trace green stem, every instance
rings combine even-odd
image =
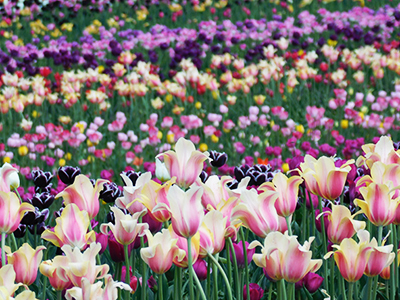
[[[378,245],[381,246],[382,244],[383,227],[384,226],[378,226]]]
[[[347,297],[345,291],[345,281],[343,277],[341,275],[340,278],[340,287],[342,295],[342,299],[345,300],[347,300]]]
[[[2,233],[1,240],[1,250],[2,264],[3,266],[6,265],[6,260],[5,249],[5,245],[6,233]]]
[[[390,279],[390,299],[393,300],[395,299],[396,293],[396,282],[395,273],[397,268],[393,262],[390,267],[391,274]],[[389,226],[389,230],[393,233],[389,235],[389,244],[394,244],[398,242],[396,241],[394,241],[393,226],[393,224],[390,224]],[[394,253],[396,253],[395,257],[397,256],[397,252]]]
[[[348,300],[353,300],[353,296],[354,282],[349,282],[348,295]]]
[[[288,283],[288,299],[296,300],[295,299],[295,284],[293,283]]]
[[[330,269],[331,267],[330,274],[330,280],[329,278],[331,294],[330,295],[331,299],[335,299],[335,280],[334,276],[335,272],[335,262],[334,257],[331,257],[330,260]]]
[[[394,241],[394,248],[395,258],[394,262],[395,270],[395,288],[397,291],[398,287],[398,275],[399,277],[398,268],[398,256],[397,258],[398,242],[397,225],[393,225],[392,232],[394,236],[393,235]]]
[[[232,293],[231,288],[229,284],[229,281],[222,267],[214,257],[209,253],[207,253],[208,257],[212,260],[215,266],[219,269],[220,273],[221,273],[226,285],[227,285],[228,297],[229,300],[232,300]]]
[[[128,245],[124,245],[124,253],[125,259],[126,273],[125,280],[126,284],[130,285],[130,266],[128,254]],[[130,295],[129,291],[125,291],[125,298],[126,300],[130,298],[129,295]],[[143,282],[142,285],[147,283]]]
[[[227,267],[228,277],[230,285],[228,286],[233,287],[232,276],[232,269],[230,257],[231,256],[231,252],[234,252],[233,248],[231,249],[229,244],[230,243],[226,244],[227,262]]]
[[[273,283],[271,281],[270,284],[268,294],[268,300],[271,300],[272,298],[273,287]]]
[[[322,215],[320,219],[321,221],[321,234],[323,242],[323,254],[325,254],[327,250],[327,241],[326,237],[325,228],[324,215]],[[328,278],[328,270],[326,262],[323,266],[324,278]],[[320,214],[323,213],[322,203],[322,199],[319,195],[318,197],[319,207]],[[328,284],[324,279],[324,285],[327,290],[328,288]],[[328,290],[328,294],[330,295],[331,293],[332,292]],[[314,216],[313,216],[314,218],[316,217]]]
[[[205,294],[202,286],[201,283],[198,278],[195,272],[193,272],[193,277],[196,282],[196,283],[198,287],[199,293],[200,291],[200,295],[202,299],[203,300],[207,300],[207,298]],[[178,298],[181,299],[183,298]]]
[[[163,275],[161,274],[159,274],[158,277],[158,300],[163,300],[163,278],[162,280]]]
[[[367,290],[368,296],[367,300],[372,300],[373,296],[372,294],[373,290],[373,287],[372,289],[374,278],[372,277],[368,277],[368,283]]]
[[[280,298],[281,300],[285,300],[288,299],[287,296],[286,292],[285,283],[284,279],[282,279],[278,282],[280,293]]]
[[[42,300],[46,300],[46,296],[47,286],[48,278],[45,276],[43,276],[43,289]]]
[[[194,300],[193,280],[193,269],[191,251],[191,237],[188,237],[187,239],[188,255],[188,259],[189,277],[189,288],[190,300]]]
[[[246,247],[243,229],[241,226],[240,231],[242,241],[243,251],[245,267],[245,282],[246,286],[247,300],[250,300],[250,296],[249,279],[248,261],[247,258],[247,249]]]
[[[145,262],[142,260],[141,260],[142,284],[141,296],[141,300],[146,300],[147,297],[146,292],[146,288],[147,284],[146,279],[146,270],[147,266]],[[140,237],[141,248],[144,248],[144,238],[142,237]],[[140,222],[142,222],[141,218],[143,217],[140,217]]]
[[[208,259],[207,264],[207,275],[206,292],[208,297],[210,297],[211,289],[211,275],[210,277],[211,271],[211,264],[210,259]]]
[[[213,292],[214,300],[218,300],[218,274],[217,270],[214,263],[213,265],[212,263],[212,267],[213,281]],[[210,266],[212,261],[211,258],[211,257],[209,257],[210,262]]]
[[[236,299],[239,300],[241,299],[241,294],[239,276],[239,272],[237,262],[236,253],[235,253],[233,245],[232,240],[231,238],[228,238],[228,243],[230,247],[232,250],[232,254],[234,269],[235,284],[236,290]]]
[[[180,268],[178,268],[178,291],[179,299],[182,299],[182,269]]]
[[[373,284],[372,299],[374,300],[376,299],[377,289],[378,283],[379,279],[378,281],[378,276],[375,276],[373,279]]]
[[[62,300],[62,292],[63,291],[59,290],[57,292],[57,300]]]
[[[290,216],[288,216],[285,218],[286,220],[288,231],[289,236],[292,236],[293,235],[291,226],[290,221]]]
[[[16,238],[15,239],[14,233],[11,233],[11,238],[14,249],[13,253],[14,252],[18,250],[18,248]]]

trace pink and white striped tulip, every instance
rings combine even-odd
[[[365,187],[361,187],[360,192],[365,200],[357,199],[353,202],[362,209],[362,211],[373,224],[377,226],[385,226],[391,224],[394,220],[396,213],[396,211],[400,203],[400,198],[392,199],[394,195],[394,191],[390,191],[391,182],[389,187],[385,184],[380,184],[372,183]]]
[[[370,169],[371,169],[374,163],[379,161],[386,165],[393,164],[400,164],[400,151],[395,151],[391,138],[387,136],[382,136],[379,141],[375,144],[366,144],[361,147],[364,152],[366,156],[360,156],[357,160],[357,165],[359,166],[363,164]]]
[[[355,215],[351,215],[350,210],[346,207],[342,205],[332,205],[332,211],[327,211],[323,214],[327,214],[329,221],[327,225],[327,234],[328,238],[331,242],[335,244],[339,244],[344,238],[350,238],[354,236],[354,234],[360,230],[365,229],[366,223],[363,221],[354,220]]]
[[[16,282],[25,284],[29,286],[36,280],[38,268],[43,256],[43,250],[47,248],[44,246],[39,246],[34,250],[29,244],[25,243],[15,252],[11,253],[7,255],[8,263],[12,265],[16,274]]]
[[[115,207],[111,207],[111,210],[114,214],[115,220],[115,224],[109,223],[101,225],[100,229],[102,233],[108,235],[108,228],[111,230],[117,242],[123,245],[129,245],[134,241],[137,236],[143,236],[145,232],[150,226],[146,223],[138,223],[139,218],[144,215],[148,211],[145,209],[132,215],[128,214],[125,215],[119,208]]]
[[[324,257],[324,259],[328,259],[334,253],[334,258],[337,265],[342,276],[346,281],[351,282],[355,282],[359,280],[362,276],[365,270],[368,260],[373,249],[369,242],[366,241],[366,239],[360,239],[359,243],[350,238],[346,238],[338,245],[333,245],[333,248],[337,249],[336,251],[332,251],[327,253]],[[358,237],[364,235],[365,230],[362,230],[357,233]]]
[[[200,257],[205,257],[208,253],[213,255],[221,252],[225,245],[226,226],[227,218],[223,216],[221,212],[214,210],[207,213],[203,219],[203,221],[199,229],[200,237]]]
[[[62,212],[61,216],[56,219],[56,226],[51,230],[47,229],[42,233],[41,237],[46,240],[52,242],[55,246],[60,247],[67,245],[81,249],[85,248],[87,244],[95,242],[96,236],[94,231],[87,232],[90,224],[88,213],[85,211],[80,211],[76,204],[68,204]]]
[[[0,233],[12,233],[17,229],[20,224],[20,222],[26,212],[35,211],[34,207],[28,203],[21,203],[17,196],[14,192],[10,192],[6,193],[7,192],[0,191],[0,216],[1,214],[0,223]]]
[[[169,172],[171,178],[176,176],[176,181],[179,186],[185,189],[192,185],[196,180],[199,176],[202,171],[203,167],[203,162],[209,158],[209,153],[207,152],[202,153],[202,152],[196,150],[194,144],[189,140],[183,139],[185,138],[180,138],[177,142],[175,146],[175,151],[170,150],[160,154],[156,157],[158,158],[163,157],[165,166]]]
[[[336,167],[334,163],[334,158],[322,156],[317,160],[313,157],[306,154],[304,162],[300,164],[301,171],[301,175],[305,181],[307,189],[312,193],[328,200],[336,200],[342,193],[348,174],[351,169],[352,168],[348,165],[354,163],[353,159],[348,161],[340,167]]]
[[[276,231],[280,229],[280,220],[275,208],[275,202],[278,197],[277,193],[270,191],[266,191],[260,194],[259,195],[255,189],[250,190],[242,190],[240,197],[241,202],[237,206],[233,208],[231,219],[232,224],[236,224],[241,222],[248,228],[258,236],[264,238],[272,231]],[[281,218],[285,221],[285,219]]]
[[[197,233],[204,215],[204,210],[201,204],[201,197],[203,193],[203,188],[193,186],[185,192],[181,188],[174,184],[169,190],[167,196],[169,206],[164,203],[158,203],[152,212],[156,212],[162,209],[166,209],[170,212],[172,228],[177,235],[187,238],[191,237]]]
[[[296,208],[298,199],[298,194],[299,186],[304,180],[299,176],[293,176],[289,178],[282,173],[277,173],[273,178],[272,182],[267,182],[261,185],[257,190],[264,191],[269,190],[274,191],[279,195],[275,203],[275,207],[279,216],[283,217],[287,217],[293,214]]]
[[[177,240],[172,238],[170,233],[167,229],[163,229],[162,232],[158,232],[153,236],[149,230],[146,230],[146,234],[148,241],[148,247],[144,248],[140,250],[141,257],[145,263],[149,266],[151,270],[157,274],[163,274],[171,268],[173,260],[176,258],[178,261],[182,261],[186,254],[184,250],[180,249],[176,246]]]
[[[93,243],[82,253],[77,247],[73,248],[69,245],[65,245],[60,249],[65,253],[65,257],[68,259],[68,263],[64,266],[61,266],[67,276],[71,281],[74,286],[82,287],[82,279],[85,278],[92,284],[98,279],[101,279],[105,277],[109,270],[109,266],[107,264],[101,265],[96,265],[96,256],[101,249],[100,243]]]
[[[40,273],[47,277],[48,277],[50,283],[53,288],[57,291],[61,291],[72,287],[73,285],[66,272],[65,269],[68,265],[69,261],[66,256],[59,255],[50,260],[44,261],[40,264],[39,269]]]
[[[11,189],[13,189],[18,188],[20,184],[20,180],[18,174],[18,170],[8,163],[5,163],[0,169],[0,191],[7,193],[11,191]]]
[[[99,194],[102,189],[104,184],[108,182],[108,180],[100,179],[97,180],[94,187],[93,186],[89,178],[82,174],[79,174],[75,179],[73,184],[65,188],[64,191],[56,195],[56,198],[63,197],[65,205],[72,204],[76,204],[80,210],[88,212],[90,220],[94,218],[98,214],[99,210]]]
[[[285,234],[278,232],[271,232],[266,237],[264,241],[264,247],[259,241],[254,241],[249,245],[249,249],[255,248],[257,246],[262,246],[262,254],[253,254],[253,259],[257,266],[262,267],[270,278],[274,280],[279,280],[284,279],[288,282],[293,283],[300,281],[308,272],[315,272],[322,266],[322,259],[311,259],[312,255],[312,251],[310,251],[310,246],[315,237],[311,237],[303,246],[299,244],[296,236],[289,236],[286,231]]]
[[[12,295],[17,291],[19,287],[24,285],[20,283],[15,284],[16,274],[12,265],[8,264],[3,266],[0,270],[0,287],[5,287],[10,296],[11,295]]]

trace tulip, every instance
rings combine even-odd
[[[328,211],[324,213],[328,216],[328,222],[325,222],[327,229],[327,234],[328,238],[331,242],[335,244],[339,244],[344,238],[350,238],[357,232],[362,229],[365,229],[366,223],[363,221],[354,220],[355,215],[351,215],[350,210],[346,207],[342,205],[332,205],[332,211]]]
[[[133,275],[132,268],[133,267],[130,267],[129,272],[129,279],[130,277],[129,285],[131,288],[133,293],[135,292],[137,288],[137,284],[138,282],[137,277]],[[122,266],[121,273],[121,278],[126,278],[126,266]]]
[[[307,189],[312,193],[328,200],[335,200],[342,194],[347,175],[352,168],[348,165],[353,163],[353,159],[339,167],[335,166],[333,158],[321,157],[317,160],[310,155],[306,155],[304,162],[300,164],[301,171],[301,175],[305,181]]]
[[[362,209],[362,211],[373,224],[377,226],[385,226],[392,223],[395,217],[396,210],[400,203],[400,198],[392,199],[394,195],[394,191],[390,192],[390,188],[385,184],[380,184],[372,183],[365,187],[361,187],[360,192],[365,200],[357,199],[353,202]]]
[[[66,272],[65,269],[67,267],[69,262],[67,256],[57,256],[52,260],[43,261],[40,265],[39,268],[40,273],[47,277],[48,277],[50,283],[53,288],[57,291],[61,291],[72,287],[73,285]]]
[[[176,257],[173,259],[173,263],[177,266],[181,268],[187,268],[189,264],[189,259],[188,255],[189,255],[187,239],[176,234],[173,230],[172,226],[170,225],[168,229],[171,235],[172,240],[173,239],[177,239],[177,241],[176,246],[180,249],[184,251],[185,251],[185,256],[184,258],[180,260],[180,258]],[[200,233],[198,232],[192,237],[191,238],[191,250],[192,264],[194,264],[197,260],[199,256],[200,250]]]
[[[124,262],[125,259],[124,246],[117,241],[114,236],[112,232],[110,232],[108,238],[108,244],[110,256],[113,262]],[[130,257],[131,253],[134,248],[135,242],[134,242],[129,245],[128,246],[128,257]]]
[[[59,266],[65,271],[66,275],[71,281],[74,286],[82,286],[82,279],[85,278],[92,284],[94,283],[96,279],[101,279],[105,277],[109,270],[109,266],[107,264],[101,265],[96,265],[96,256],[101,249],[101,245],[98,243],[93,243],[82,253],[77,247],[73,248],[69,245],[65,245],[61,248],[64,253],[67,260],[67,264]]]
[[[78,206],[80,210],[88,212],[90,220],[92,219],[98,214],[99,210],[99,194],[103,188],[103,186],[108,180],[98,179],[96,182],[94,188],[89,178],[81,174],[76,176],[73,184],[65,188],[64,191],[56,195],[56,198],[63,197],[65,205],[74,203]]]
[[[0,191],[0,216],[1,214],[0,223],[0,233],[4,233],[8,234],[14,232],[19,226],[21,220],[25,213],[30,211],[34,212],[35,211],[34,207],[30,204],[26,203],[21,204],[16,194],[12,192],[6,192]]]
[[[365,239],[360,239],[359,243],[350,238],[346,238],[338,245],[332,245],[337,250],[333,251],[327,253],[324,257],[324,259],[328,259],[334,253],[334,258],[337,265],[342,276],[346,281],[351,282],[355,282],[359,280],[362,276],[364,272],[369,258],[373,248]],[[365,230],[360,230],[357,234],[359,237],[367,234]]]
[[[189,140],[183,139],[185,138],[180,138],[177,142],[175,146],[175,152],[171,150],[165,152],[158,155],[156,158],[162,157],[164,160],[165,166],[167,169],[171,178],[176,176],[176,181],[179,186],[185,189],[193,184],[199,176],[203,168],[203,162],[209,158],[209,153],[207,152],[202,153],[202,152],[196,150],[194,144]]]
[[[374,163],[379,161],[386,165],[393,164],[400,164],[400,150],[395,151],[391,138],[387,136],[382,136],[376,144],[366,144],[361,147],[364,152],[366,156],[360,156],[357,160],[357,167],[363,164],[370,169],[371,169]]]
[[[125,246],[130,244],[134,241],[137,236],[143,236],[145,231],[149,228],[148,224],[142,223],[138,223],[138,219],[145,213],[146,213],[146,209],[140,212],[135,213],[133,216],[128,214],[126,216],[118,207],[111,207],[111,209],[114,213],[115,219],[115,225],[111,223],[103,224],[101,225],[100,229],[102,233],[108,235],[108,228],[111,230],[116,240],[121,244]]]
[[[4,265],[0,270],[0,287],[2,287],[6,288],[9,294],[9,295],[13,295],[18,288],[24,285],[21,283],[15,284],[16,274],[12,265],[8,264],[9,265]]]
[[[303,283],[306,289],[312,294],[316,292],[322,284],[322,283],[324,280],[324,278],[317,274],[312,272],[309,272],[303,279]]]
[[[19,187],[20,184],[20,180],[18,174],[18,170],[10,165],[9,163],[5,163],[0,169],[0,191],[7,193],[8,193],[12,190],[10,189],[15,189]]]
[[[223,217],[222,213],[214,210],[207,213],[203,219],[202,224],[199,229],[200,237],[200,256],[203,257],[207,256],[207,254],[215,254],[221,252],[225,245],[225,239],[226,225],[227,219]]]
[[[277,198],[278,198],[278,194],[270,191],[266,191],[258,195],[255,189],[251,190],[243,190],[240,196],[241,202],[237,206],[233,208],[231,220],[233,224],[241,222],[258,236],[264,238],[267,234],[280,228],[280,221],[274,205]],[[286,223],[285,219],[281,219]]]
[[[253,241],[248,248],[254,248],[257,246],[262,246],[262,254],[253,254],[253,259],[256,265],[263,268],[271,279],[277,281],[283,279],[291,283],[295,283],[299,281],[309,272],[315,272],[322,266],[322,260],[319,259],[315,260],[311,259],[312,253],[309,249],[314,238],[312,236],[302,247],[298,242],[296,236],[289,236],[286,231],[285,234],[278,232],[271,232],[266,237],[264,241],[264,245],[263,247],[259,241]]]
[[[42,259],[43,255],[42,251],[47,248],[43,246],[39,246],[34,250],[29,244],[25,243],[15,252],[7,255],[9,265],[12,264],[16,274],[16,282],[20,282],[29,286],[36,280],[38,267]]]
[[[262,184],[257,190],[264,191],[274,191],[279,195],[275,203],[275,207],[277,211],[278,215],[285,218],[293,214],[296,208],[298,199],[298,194],[299,186],[303,181],[302,177],[297,176],[293,176],[289,178],[282,173],[277,173],[273,178],[272,182],[267,182]]]
[[[141,257],[146,264],[157,274],[163,274],[171,268],[173,260],[176,257],[178,261],[182,261],[185,256],[186,252],[180,249],[176,246],[177,240],[172,238],[170,232],[163,228],[162,232],[158,232],[153,236],[149,230],[145,231],[148,241],[148,247],[144,248],[140,250]]]
[[[230,199],[229,190],[226,185],[226,184],[234,180],[229,176],[224,176],[220,179],[218,175],[211,175],[204,184],[200,179],[196,180],[195,184],[199,186],[203,187],[204,191],[202,198],[202,204],[206,209],[210,205],[213,209],[217,209],[218,204],[222,201]]]
[[[373,277],[378,275],[387,267],[391,265],[395,257],[395,253],[392,252],[393,248],[393,245],[379,246],[376,239],[374,238],[369,242],[370,238],[370,233],[367,231],[362,231],[359,235],[360,242],[364,242],[369,244],[372,248],[371,252],[364,271],[364,274],[370,277]]]
[[[242,241],[238,243],[233,243],[233,247],[236,257],[237,266],[240,268],[244,268],[245,266],[245,259],[244,254]],[[253,256],[255,252],[255,248],[249,249],[249,244],[247,241],[245,242],[247,253],[247,263],[250,264]],[[234,263],[234,261],[231,253],[230,258],[232,263]]]
[[[185,192],[175,184],[169,190],[167,196],[169,206],[163,202],[156,205],[153,210],[153,213],[165,208],[170,212],[172,228],[177,235],[187,238],[191,237],[197,233],[204,215],[204,211],[201,202],[201,197],[203,193],[203,188],[193,186]]]
[[[206,261],[202,259],[199,259],[193,264],[193,268],[197,276],[200,281],[203,281],[207,279],[207,263]]]
[[[23,291],[23,292],[19,294],[14,298],[11,293],[10,294],[6,287],[2,286],[0,286],[0,299],[9,300],[37,300],[35,297],[35,293],[31,291]]]
[[[248,299],[247,294],[247,290],[246,285],[244,286],[243,291],[243,299],[258,300],[259,300],[263,297],[264,293],[263,289],[257,284],[255,283],[250,283],[249,286],[250,296]]]
[[[52,242],[55,246],[60,247],[68,245],[82,249],[87,245],[95,241],[96,236],[94,231],[87,232],[90,224],[88,213],[85,211],[80,211],[76,204],[68,204],[63,210],[60,217],[56,218],[56,226],[51,230],[47,229],[42,233],[41,237],[46,240]]]
[[[82,287],[74,287],[68,290],[67,291],[65,296],[67,300],[118,300],[118,292],[117,288],[123,289],[128,291],[132,291],[129,285],[121,282],[114,282],[111,275],[107,275],[105,278],[105,287],[103,290],[101,287],[103,282],[100,281],[95,283],[91,283],[88,279],[84,278],[82,280]]]
[[[124,196],[117,199],[115,204],[122,209],[126,209],[132,214],[142,211],[144,209],[144,205],[139,201],[142,197],[141,196],[143,188],[148,184],[151,183],[151,179],[152,175],[151,172],[147,172],[139,175],[136,179],[136,176],[126,176],[128,175],[123,173],[119,175],[121,176],[126,185],[123,189]],[[137,180],[134,182],[130,179]]]

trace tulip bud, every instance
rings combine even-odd
[[[263,290],[258,284],[254,283],[251,283],[249,284],[250,300],[260,300],[263,296],[264,292]],[[243,299],[247,299],[247,290],[246,285],[244,285],[243,294]]]
[[[193,268],[196,274],[200,281],[206,280],[207,278],[207,265],[206,261],[202,259],[198,259],[193,265]]]
[[[158,179],[162,182],[165,182],[171,179],[171,177],[164,163],[162,162],[157,158],[156,159],[156,167],[155,174]]]
[[[31,200],[29,201],[32,205],[36,207],[40,210],[46,209],[50,207],[50,206],[54,201],[55,197],[49,193],[42,193],[40,194],[35,194]]]
[[[65,184],[69,185],[73,184],[74,181],[76,176],[77,176],[82,173],[81,172],[80,168],[76,167],[67,166],[63,166],[58,169],[58,175],[61,181]]]
[[[147,284],[150,289],[154,291],[155,288],[157,288],[157,282],[153,276],[151,275],[149,279],[147,280]]]
[[[244,253],[243,249],[243,245],[241,241],[237,243],[233,243],[233,246],[236,257],[237,264],[239,268],[244,268],[245,266]],[[250,264],[252,260],[252,258],[255,252],[255,248],[251,249],[247,248],[249,247],[249,243],[246,241],[245,243],[247,251],[247,263]],[[231,252],[230,257],[232,263],[234,262],[233,259],[232,253]]]
[[[101,249],[99,253],[100,254],[101,254],[106,250],[108,242],[108,236],[102,233],[97,233],[96,231],[96,242],[101,244]]]
[[[305,288],[312,294],[316,292],[319,288],[324,280],[324,278],[319,275],[315,273],[309,272],[303,279]]]

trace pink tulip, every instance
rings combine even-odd
[[[140,249],[140,253],[142,258],[147,265],[157,274],[163,274],[171,268],[174,258],[180,261],[185,257],[186,253],[185,251],[180,249],[176,246],[177,240],[172,238],[170,232],[164,228],[162,231],[153,236],[150,231],[146,230],[146,235],[148,239],[148,247]]]
[[[115,238],[120,244],[125,245],[129,245],[134,241],[137,236],[143,236],[145,231],[149,228],[148,224],[138,223],[138,219],[146,212],[146,209],[141,212],[136,212],[133,216],[129,214],[125,215],[119,208],[115,207],[111,207],[111,209],[114,213],[115,219],[115,224],[109,223],[101,225],[100,229],[102,233],[108,235],[108,228],[111,230]]]
[[[167,198],[169,202],[169,206],[164,203],[160,203],[153,209],[153,213],[165,208],[171,213],[171,222],[174,232],[178,235],[186,238],[191,237],[197,233],[204,215],[204,211],[201,202],[201,197],[203,193],[203,188],[193,186],[185,192],[175,184],[168,190]]]
[[[63,256],[57,256],[52,260],[43,261],[40,265],[39,268],[40,273],[47,277],[48,277],[50,283],[53,288],[57,291],[61,291],[72,287],[73,285],[71,281],[68,277],[66,272],[64,268],[67,267],[69,262],[67,257]]]
[[[34,250],[29,244],[25,243],[15,252],[7,255],[9,264],[12,264],[16,274],[16,282],[24,283],[29,286],[36,280],[38,268],[43,256],[42,251],[47,248],[43,246],[39,246]]]
[[[268,191],[259,194],[253,189],[251,190],[243,190],[240,196],[241,202],[237,206],[233,208],[231,220],[233,223],[237,223],[241,222],[258,236],[264,238],[269,233],[280,229],[280,220],[275,208],[275,202],[278,197],[278,194],[274,192]]]
[[[268,182],[261,185],[257,190],[264,191],[269,190],[277,193],[278,197],[275,203],[275,207],[279,216],[287,217],[293,214],[295,210],[297,205],[299,185],[303,182],[302,178],[298,176],[293,176],[289,178],[282,173],[277,173],[273,178],[272,182]]]
[[[51,230],[48,229],[43,232],[41,236],[44,239],[53,243],[56,247],[61,247],[65,245],[69,245],[81,249],[85,248],[87,244],[94,242],[96,237],[94,231],[87,232],[90,224],[88,213],[85,211],[80,211],[77,205],[73,204],[68,204],[63,210],[61,216],[56,219],[56,226]]]
[[[99,194],[102,189],[104,184],[108,182],[107,180],[99,179],[96,182],[96,183],[94,188],[89,178],[84,175],[80,174],[75,179],[73,184],[65,188],[64,191],[55,196],[56,198],[63,197],[65,205],[73,203],[77,205],[81,211],[87,211],[91,220],[98,214],[99,210]]]
[[[223,217],[222,213],[218,211],[214,210],[207,213],[203,219],[202,224],[199,229],[200,237],[200,256],[203,257],[207,256],[207,254],[216,254],[222,251],[225,245],[225,239],[226,225],[227,219]]]
[[[169,172],[170,177],[176,177],[176,182],[181,188],[186,188],[193,184],[199,176],[203,168],[203,162],[209,158],[208,152],[203,153],[196,150],[194,144],[189,140],[183,139],[185,138],[180,138],[175,146],[175,152],[170,150],[158,155],[156,158],[163,157],[165,166]]]
[[[20,224],[20,222],[26,212],[35,211],[34,207],[30,204],[26,203],[21,203],[17,196],[14,192],[10,192],[6,193],[7,192],[0,191],[0,216],[1,214],[0,223],[0,233],[12,233],[17,229]]]
[[[279,280],[284,279],[288,282],[294,283],[301,280],[308,272],[315,272],[322,266],[322,260],[311,260],[312,252],[309,250],[311,243],[314,239],[312,236],[302,247],[298,242],[296,236],[288,236],[287,233],[283,234],[279,232],[271,232],[266,237],[264,241],[264,245],[263,247],[259,241],[253,241],[248,248],[253,248],[257,246],[262,246],[262,254],[253,254],[253,259],[257,266],[262,267],[266,272],[269,277],[273,280]]]

